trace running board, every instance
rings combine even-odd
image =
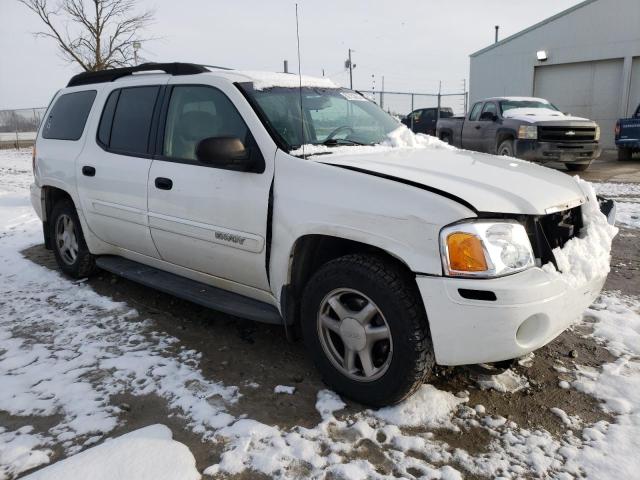
[[[271,305],[174,274],[117,256],[108,255],[96,257],[96,265],[102,269],[130,280],[174,296],[224,313],[265,323],[276,324],[283,324],[283,320],[277,308]]]

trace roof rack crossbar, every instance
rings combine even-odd
[[[188,63],[156,63],[150,62],[136,66],[111,69],[93,72],[84,72],[76,75],[71,78],[67,85],[69,87],[98,83],[110,82],[137,72],[154,71],[162,71],[171,75],[190,75],[209,71],[206,66]]]

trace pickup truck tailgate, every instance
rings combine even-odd
[[[629,118],[620,120],[620,133],[619,140],[625,141],[626,140],[640,140],[640,118]]]

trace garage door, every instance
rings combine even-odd
[[[635,113],[636,109],[640,103],[640,57],[634,57],[632,65],[632,74],[631,81],[630,96],[629,103],[627,111],[627,115],[630,116]]]
[[[602,61],[586,62],[558,65],[539,66],[535,68],[534,94],[538,97],[546,98],[563,111],[578,116],[594,120],[600,125],[602,133],[601,141],[605,148],[614,148],[614,137],[613,130],[617,119],[620,102],[620,87],[622,83],[623,59]]]

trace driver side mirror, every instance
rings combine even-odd
[[[196,151],[196,157],[199,162],[206,165],[218,168],[237,171],[251,171],[254,167],[252,158],[242,141],[238,138],[234,137],[210,137],[202,140],[197,144]]]
[[[494,122],[498,119],[497,115],[492,112],[490,112],[486,111],[488,112],[483,112],[480,117],[480,121],[489,121]]]

